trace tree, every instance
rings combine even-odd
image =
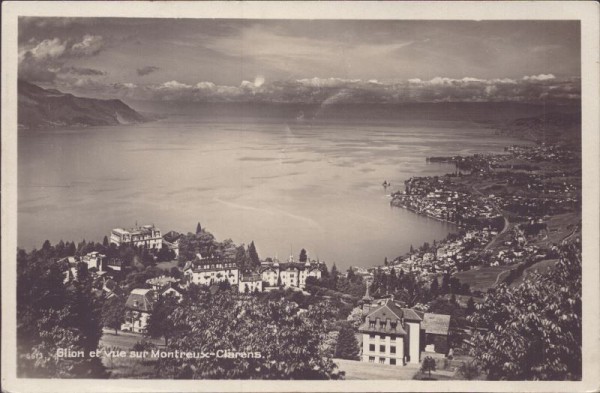
[[[347,320],[353,328],[357,330],[363,322],[363,314],[362,307],[358,306],[353,309],[349,315],[348,314]]]
[[[359,360],[359,356],[360,350],[355,336],[354,331],[351,327],[347,326],[343,326],[340,330],[336,347],[335,353],[335,357],[338,358],[352,360]]]
[[[388,266],[389,264],[388,259],[386,256],[384,259],[384,266]]]
[[[450,275],[447,273],[446,273],[442,276],[441,293],[443,293],[444,294],[449,292],[450,288]]]
[[[350,266],[347,271],[347,275],[346,277],[349,282],[354,282],[354,281],[356,278],[356,274],[355,274],[353,269],[352,266]]]
[[[103,241],[103,246],[106,247],[104,248],[109,247],[109,241],[107,236],[104,236]]]
[[[473,314],[476,310],[475,305],[475,301],[474,303],[473,297],[470,297],[467,303],[466,314],[469,315]]]
[[[74,242],[71,242],[66,245],[66,256],[74,256],[76,253],[76,247]]]
[[[476,378],[480,375],[480,370],[475,361],[470,361],[466,362],[462,362],[461,366],[459,366],[458,373],[464,378],[468,380],[472,380]]]
[[[488,292],[473,314],[468,318],[475,328],[471,340],[473,344],[471,353],[491,380],[581,380],[582,362],[582,354],[581,249],[574,245],[561,246],[559,261],[554,268],[544,274],[530,274],[518,287],[512,287],[502,284]]]
[[[255,245],[253,241],[252,240],[250,244],[248,247],[248,255],[250,263],[251,268],[254,269],[260,267],[260,260]]]
[[[171,319],[171,315],[178,305],[177,299],[173,296],[160,296],[153,306],[152,314],[150,315],[146,329],[146,334],[153,338],[157,338],[164,337],[165,345],[168,345],[168,340],[173,329],[173,323]]]
[[[166,351],[189,351],[194,347],[206,353],[221,351],[246,352],[249,357],[179,358],[159,358],[156,367],[157,376],[161,378],[212,379],[331,379],[340,377],[332,360],[322,349],[321,344],[327,336],[326,326],[333,318],[329,306],[324,304],[313,305],[302,313],[297,305],[283,299],[275,300],[262,299],[254,296],[241,298],[229,292],[218,292],[213,295],[205,292],[200,294],[196,304],[183,302],[170,316],[173,323],[172,334]]]
[[[439,291],[439,284],[436,276],[431,283],[430,288],[430,292],[432,296],[432,297],[436,297]]]
[[[118,335],[118,330],[121,326],[124,321],[125,311],[125,302],[121,297],[117,296],[113,296],[110,298],[105,300],[102,310],[102,320],[103,326],[110,328],[115,330],[115,335]]]
[[[169,271],[170,276],[176,279],[181,279],[183,275],[181,271],[178,267],[174,266]]]
[[[435,359],[434,359],[430,356],[426,356],[422,362],[421,369],[420,368],[421,373],[426,373],[426,371],[429,375],[429,378],[431,378],[431,373],[432,371],[436,371],[436,364]]]
[[[89,352],[97,349],[101,333],[101,327],[99,303],[91,291],[91,283],[74,282],[67,284],[63,283],[64,275],[61,267],[47,256],[53,253],[52,248],[45,250],[33,251],[29,254],[22,250],[17,250],[17,373],[18,377],[53,378],[67,378],[71,377],[88,378],[105,376],[105,370],[98,358],[90,358]],[[70,358],[57,356],[57,349],[64,349],[83,352],[83,357]]]
[[[202,232],[202,228],[200,222],[198,222],[197,225],[196,229],[196,233],[197,235],[201,233]]]
[[[307,260],[307,253],[305,249],[303,247],[300,252],[299,258],[299,262],[306,262]]]

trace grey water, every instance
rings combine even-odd
[[[442,175],[452,170],[452,166],[425,162],[427,156],[501,152],[505,146],[519,141],[495,135],[481,125],[453,121],[403,122],[396,124],[358,124],[331,123],[313,124],[257,119],[247,122],[236,119],[203,120],[193,116],[180,115],[145,124],[105,127],[29,130],[18,131],[18,246],[27,249],[41,246],[43,241],[102,240],[112,228],[154,223],[165,233],[171,230],[182,232],[194,231],[198,221],[220,240],[230,238],[237,243],[255,242],[260,257],[287,259],[291,252],[297,258],[301,248],[305,248],[311,258],[323,260],[342,269],[352,266],[374,266],[407,252],[410,246],[441,239],[457,228],[389,205],[389,193],[404,189],[403,181],[412,176]],[[391,181],[391,187],[383,189],[383,180]]]

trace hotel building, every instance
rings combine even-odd
[[[130,244],[139,247],[146,247],[150,249],[156,249],[158,250],[162,248],[162,240],[161,231],[153,225],[143,225],[145,226],[133,228],[128,230],[120,228],[116,228],[111,231],[110,238],[110,243],[116,244],[118,246],[122,244]]]

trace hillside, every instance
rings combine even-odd
[[[71,126],[100,126],[124,124],[139,123],[146,120],[143,116],[118,99],[106,100],[78,97],[71,94],[66,94],[54,89],[45,89],[20,79],[18,85],[18,122],[19,128],[28,128]]]
[[[514,136],[538,142],[552,143],[563,142],[579,145],[581,141],[581,112],[571,113],[549,112],[550,113],[529,117],[519,118],[512,121],[506,122],[498,127],[501,134]]]

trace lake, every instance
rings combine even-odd
[[[334,123],[308,124],[265,119],[200,119],[193,116],[179,115],[141,125],[18,131],[18,246],[24,248],[41,247],[43,240],[100,240],[114,228],[154,223],[165,233],[170,230],[182,232],[194,231],[198,221],[220,240],[230,238],[237,243],[255,242],[260,257],[275,256],[286,260],[291,251],[296,259],[302,247],[308,251],[309,257],[336,263],[339,268],[381,265],[386,256],[391,259],[407,252],[410,246],[443,238],[456,227],[389,206],[389,193],[404,188],[403,182],[410,177],[443,174],[452,170],[451,166],[426,162],[425,157],[486,152],[501,152],[504,146],[518,141],[494,135],[492,131],[469,123],[447,121],[365,125]],[[393,185],[386,190],[381,186],[385,179]]]

